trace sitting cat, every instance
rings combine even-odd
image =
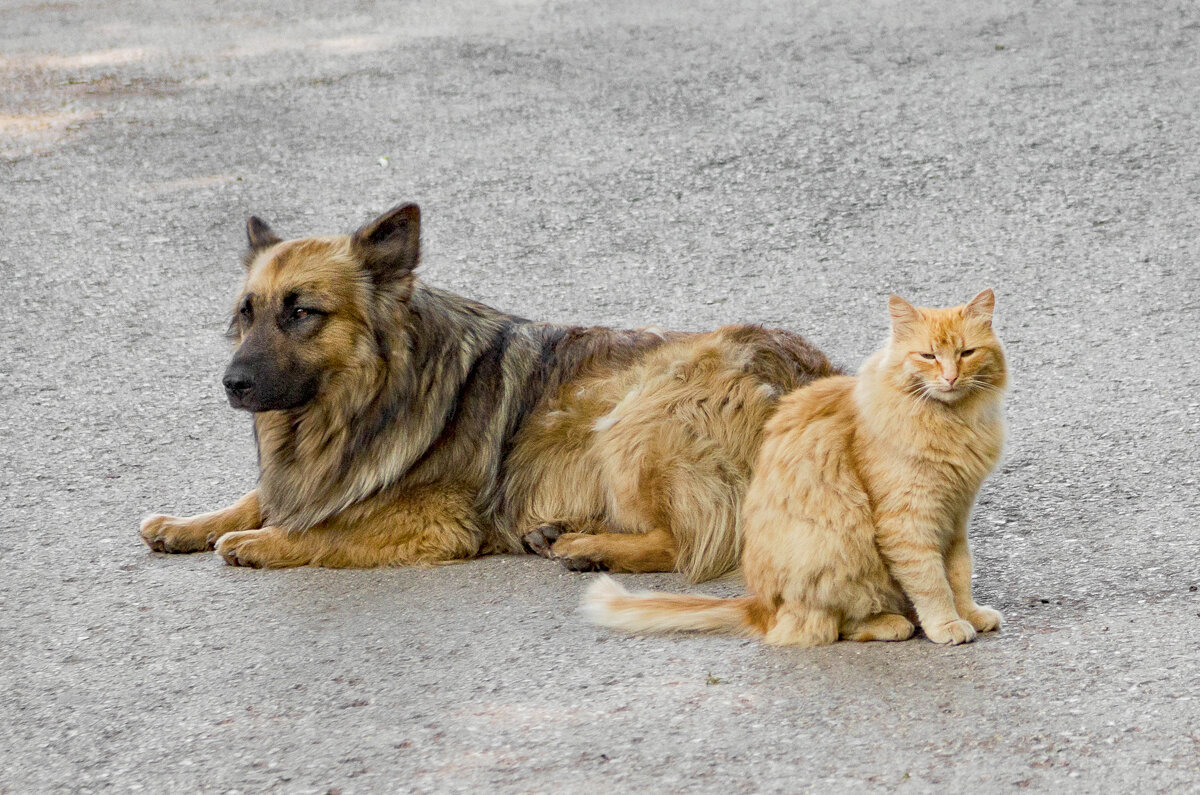
[[[1000,456],[1003,441],[1002,394],[1007,381],[1004,351],[992,328],[994,293],[986,289],[965,305],[946,309],[917,308],[898,296],[889,297],[892,332],[887,344],[864,363],[857,376],[826,377],[785,396],[764,431],[764,440],[744,503],[745,542],[742,563],[751,596],[737,599],[627,592],[607,576],[594,584],[585,598],[585,613],[598,624],[628,631],[710,630],[762,637],[769,644],[815,646],[838,640],[906,640],[914,633],[913,612],[930,641],[959,645],[1000,626],[1001,614],[973,600],[967,524],[977,490]]]

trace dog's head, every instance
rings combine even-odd
[[[411,295],[419,252],[420,213],[415,203],[393,208],[348,236],[316,237],[284,242],[258,217],[250,217],[247,226],[246,282],[235,308],[229,332],[237,347],[223,380],[231,406],[255,412],[295,409],[312,402],[331,382],[376,364],[381,353],[375,329]]]

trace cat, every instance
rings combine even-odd
[[[856,375],[822,378],[785,396],[764,431],[764,439],[745,499],[743,569],[750,596],[734,599],[628,591],[606,576],[593,584],[584,600],[584,613],[597,624],[628,631],[706,630],[761,637],[767,644],[809,646],[828,644],[839,639],[901,641],[913,636],[915,618],[931,642],[960,645],[1001,626],[1001,613],[974,602],[971,586],[972,563],[967,538],[968,519],[978,489],[1000,457],[1004,435],[1002,402],[1008,376],[1003,348],[992,327],[995,296],[988,288],[963,305],[946,309],[918,308],[896,295],[890,296],[891,334],[885,346],[867,359]]]

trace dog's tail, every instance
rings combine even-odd
[[[631,593],[610,577],[602,576],[590,586],[583,600],[582,611],[589,620],[602,626],[633,633],[642,632],[703,631],[749,636],[761,635],[765,632],[767,616],[756,598],[752,596],[732,599],[676,594],[659,594],[646,591]]]

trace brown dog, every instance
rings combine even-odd
[[[230,330],[238,346],[223,380],[232,406],[252,411],[261,467],[258,487],[227,509],[189,518],[151,516],[142,522],[141,537],[157,552],[192,552],[215,548],[230,564],[260,567],[298,566],[365,567],[430,563],[527,548],[581,570],[646,571],[680,570],[694,581],[719,575],[739,564],[740,506],[764,425],[781,395],[835,370],[822,354],[794,333],[732,325],[710,333],[669,333],[558,326],[527,321],[423,284],[413,274],[419,258],[419,210],[411,203],[389,211],[352,234],[283,242],[258,218],[249,219],[246,282]]]

